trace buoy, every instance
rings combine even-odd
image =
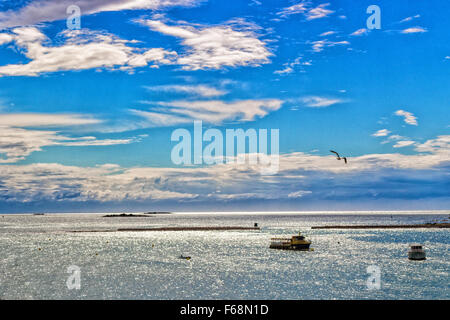
[[[39,252],[41,249],[42,248],[38,248]]]

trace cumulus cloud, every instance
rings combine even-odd
[[[192,123],[195,119],[210,123],[219,124],[225,121],[252,121],[258,118],[264,117],[270,112],[278,110],[282,106],[282,101],[277,99],[262,99],[260,100],[242,100],[230,102],[225,102],[220,100],[192,101],[182,100],[166,102],[151,102],[149,103],[161,107],[153,107],[150,111],[135,110],[131,110],[133,114],[143,117],[148,121],[150,126],[168,126],[188,123]]]
[[[5,33],[0,33],[0,45],[1,45],[12,42],[14,38],[10,35]]]
[[[400,116],[404,118],[404,122],[410,125],[413,125],[418,126],[417,117],[415,117],[413,113],[405,111],[406,110],[397,110],[395,113],[395,115]]]
[[[100,69],[119,70],[133,72],[134,68],[149,66],[157,69],[160,65],[178,64],[185,70],[218,69],[225,67],[256,66],[270,62],[269,58],[272,54],[266,47],[266,43],[258,38],[255,31],[258,27],[241,19],[237,19],[223,25],[213,26],[204,26],[184,24],[175,26],[170,26],[158,20],[139,20],[140,23],[149,27],[154,31],[173,36],[183,39],[181,43],[187,50],[181,55],[174,51],[169,51],[162,48],[154,48],[146,49],[133,46],[138,41],[121,39],[111,34],[84,29],[78,30],[67,30],[60,33],[59,37],[65,39],[64,43],[56,46],[49,45],[49,40],[37,27],[20,27],[6,33],[0,33],[0,45],[6,43],[12,43],[31,61],[24,64],[11,64],[0,66],[0,76],[36,76],[42,73],[72,70]]]
[[[83,70],[95,68],[107,68],[111,69],[115,67],[128,70],[149,65],[170,64],[176,56],[175,52],[170,52],[160,48],[154,48],[147,50],[141,50],[128,45],[134,41],[123,40],[111,35],[83,29],[79,30],[65,31],[61,35],[66,38],[66,42],[59,46],[48,46],[43,43],[49,42],[47,38],[37,27],[22,27],[13,29],[10,35],[16,46],[22,50],[27,58],[32,60],[25,64],[12,64],[0,66],[0,76],[36,76],[41,73],[71,70]]]
[[[225,24],[212,26],[198,25],[194,25],[186,23],[175,25],[169,25],[159,20],[153,20],[139,19],[137,22],[148,27],[152,30],[160,33],[182,39],[181,44],[186,48],[186,52],[178,57],[176,63],[182,65],[182,69],[187,70],[214,69],[219,69],[223,67],[256,66],[270,62],[269,57],[273,55],[266,47],[266,42],[259,39],[255,31],[259,27],[253,24],[248,23],[241,19],[231,21]]]
[[[175,170],[166,169],[163,177],[159,170],[150,168],[125,170],[116,165],[106,165],[85,168],[55,164],[33,164],[22,166],[13,166],[3,165],[0,178],[5,188],[0,191],[0,198],[7,197],[8,201],[28,202],[37,200],[44,201],[116,201],[150,199],[156,200],[161,199],[177,199],[192,198],[197,195],[190,193],[167,190],[168,186],[164,186],[164,179],[169,179]]]
[[[66,19],[68,15],[66,11],[69,6],[76,5],[80,7],[81,15],[89,15],[101,12],[129,10],[154,10],[178,6],[196,6],[204,0],[79,0],[75,1],[71,0],[38,0],[30,2],[18,10],[13,9],[0,12],[0,28],[9,28],[13,27],[34,25],[43,22],[49,22],[59,20]]]
[[[280,155],[280,168],[277,174],[270,176],[263,176],[257,164],[246,164],[226,163],[204,167],[156,168],[146,167],[124,168],[114,164],[92,167],[78,167],[55,164],[3,165],[0,174],[0,198],[3,203],[12,202],[55,201],[95,201],[99,202],[118,201],[160,201],[165,200],[185,202],[215,202],[248,199],[266,199],[300,201],[314,197],[321,200],[359,198],[367,199],[400,198],[449,197],[444,187],[448,182],[448,168],[450,163],[449,150],[449,136],[441,136],[424,143],[421,149],[424,153],[412,155],[392,154],[370,154],[349,158],[348,164],[344,165],[332,155],[328,156],[313,155],[299,152]],[[434,187],[431,193],[430,186]]]
[[[343,166],[336,160],[334,156],[326,156],[312,155],[304,153],[291,153],[280,156],[280,172],[286,172],[297,169],[300,171],[310,171],[340,173],[362,172],[385,169],[419,170],[430,169],[444,165],[450,164],[450,136],[441,136],[436,139],[429,140],[422,144],[420,150],[427,153],[410,155],[405,155],[397,153],[385,154],[369,154],[356,157],[349,157],[348,166]]]
[[[439,136],[435,139],[431,139],[421,144],[417,144],[415,150],[419,152],[426,152],[436,154],[446,155],[448,158],[450,155],[450,135],[443,135]]]

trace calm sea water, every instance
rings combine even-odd
[[[335,224],[394,224],[421,223],[448,218],[450,211],[430,214],[395,214],[387,213],[365,214],[181,214],[163,215],[141,218],[105,218],[98,214],[0,215],[0,299],[450,299],[449,279],[450,263],[449,245],[450,238],[448,229],[351,230],[311,230],[311,226]],[[121,227],[203,226],[252,226],[257,221],[261,231],[114,232],[72,233],[67,231],[80,230],[111,230]],[[268,249],[270,238],[274,236],[290,236],[300,230],[312,241],[313,252],[299,252]],[[408,243],[424,243],[428,260],[420,262],[407,260]],[[66,282],[71,273],[66,272],[69,266],[80,267],[80,289],[68,289]],[[369,266],[377,266],[380,271],[380,289],[368,289],[367,284]],[[190,261],[179,259],[180,254],[192,256]]]

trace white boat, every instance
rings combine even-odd
[[[426,255],[425,250],[424,250],[422,245],[420,244],[411,244],[408,253],[408,258],[411,260],[424,260],[426,259]]]

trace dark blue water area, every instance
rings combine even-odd
[[[362,241],[380,243],[403,243],[407,244],[416,243],[423,244],[428,242],[445,244],[450,245],[450,231],[447,229],[419,229],[422,231],[418,233],[416,229],[392,229],[391,232],[386,232],[386,230],[364,230],[365,235],[360,235],[350,236],[351,239],[358,241]]]

